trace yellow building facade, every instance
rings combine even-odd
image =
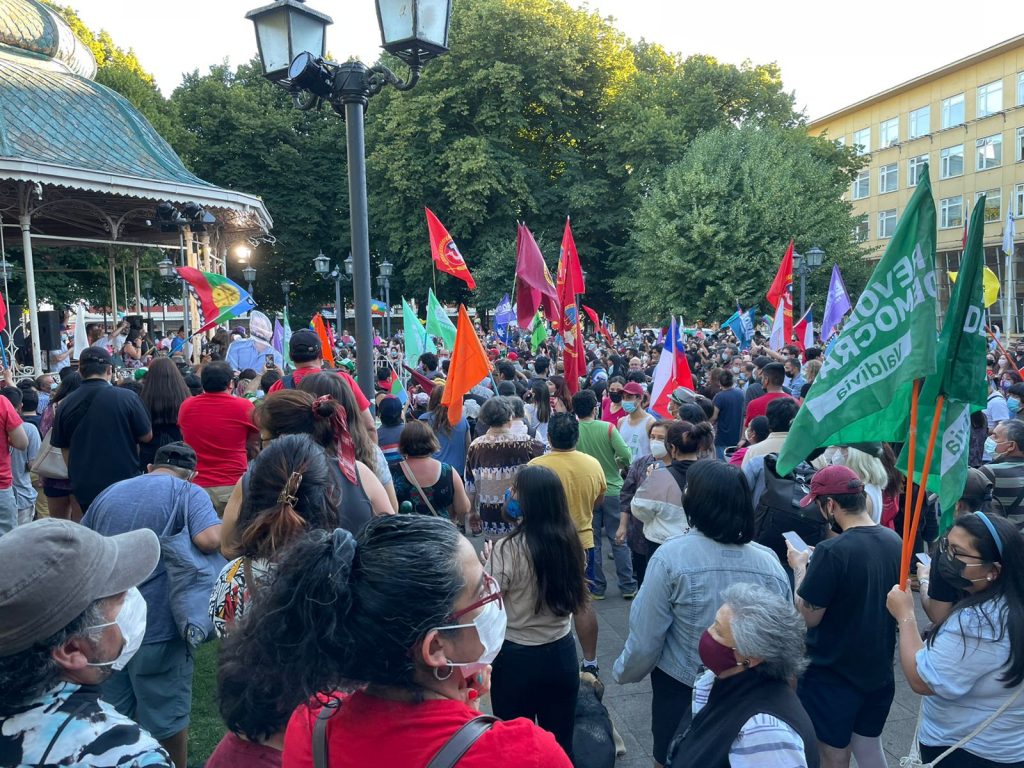
[[[882,254],[913,192],[923,165],[928,164],[937,216],[937,261],[942,295],[948,293],[947,271],[958,269],[965,221],[974,209],[978,195],[987,194],[985,231],[986,261],[1004,285],[1000,303],[990,309],[992,321],[1017,333],[1023,329],[1020,279],[1021,272],[1019,243],[1024,237],[1024,221],[1020,225],[1012,260],[1001,252],[1009,213],[1019,220],[1024,214],[1024,34],[979,52],[812,121],[808,130],[814,135],[825,135],[870,156],[870,161],[845,194],[861,220],[854,234],[876,259]]]

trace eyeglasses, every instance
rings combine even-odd
[[[450,615],[450,620],[454,622],[466,614],[491,602],[498,602],[499,608],[503,608],[503,600],[500,588],[496,580],[489,573],[484,572],[483,577],[483,588],[485,592],[485,596],[466,607]]]
[[[947,537],[943,537],[939,540],[938,551],[943,554],[947,554],[956,559],[964,561],[964,559],[977,560],[977,563],[965,563],[965,565],[978,565],[988,563],[982,557],[963,553],[951,548]]]

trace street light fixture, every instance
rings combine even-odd
[[[14,270],[13,265],[4,258],[0,260],[0,272],[2,275],[4,280],[11,280],[13,276]]]
[[[385,324],[387,337],[391,338],[391,315],[390,292],[390,277],[393,273],[393,264],[385,258],[379,265],[379,275],[377,279],[378,285],[382,290],[382,295],[385,305]]]
[[[341,294],[341,281],[350,282],[352,278],[352,260],[351,255],[344,260],[346,275],[342,271],[339,265],[332,269],[329,257],[325,256],[321,250],[313,260],[316,273],[323,279],[333,279],[335,283],[335,324],[336,336],[339,340],[342,335],[342,325],[345,314],[344,305]]]
[[[325,61],[326,27],[333,22],[328,16],[313,10],[299,0],[278,0],[245,15],[254,23],[265,78],[291,92],[296,107],[303,110],[318,108],[326,101],[345,120],[347,147],[352,269],[346,264],[346,274],[352,275],[355,306],[358,381],[368,400],[374,397],[373,344],[364,125],[365,110],[369,99],[389,84],[399,90],[409,90],[415,85],[426,62],[447,51],[452,0],[376,0],[377,15],[384,49],[404,62],[410,69],[408,80],[403,80],[382,64],[369,67],[356,60],[341,64]]]
[[[284,295],[284,307],[286,314],[289,309],[289,293],[291,288],[293,284],[292,281],[287,280],[283,280],[280,282],[280,286]]]
[[[243,278],[248,284],[248,290],[251,298],[254,292],[254,285],[257,275],[257,269],[249,265],[242,270]]]
[[[817,246],[813,246],[807,250],[805,254],[794,253],[794,274],[800,277],[800,316],[802,317],[806,311],[805,297],[806,285],[806,278],[809,274],[822,265],[826,253]]]
[[[244,245],[239,245],[234,248],[234,253],[237,259],[241,263],[248,263],[252,254],[252,249]]]
[[[177,277],[177,273],[174,264],[170,259],[164,258],[157,262],[157,267],[160,277],[169,282],[173,282]]]

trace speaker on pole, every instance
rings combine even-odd
[[[40,311],[38,314],[39,334],[40,348],[44,350],[53,350],[61,348],[61,327],[62,313],[56,310]]]

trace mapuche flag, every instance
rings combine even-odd
[[[926,488],[938,493],[943,516],[941,529],[946,530],[952,525],[956,504],[961,497],[966,483],[970,437],[970,412],[984,409],[987,403],[986,368],[987,341],[985,323],[984,274],[984,197],[977,202],[971,218],[967,243],[958,277],[953,287],[938,344],[937,371],[924,380],[919,400],[923,404],[934,404],[940,394],[945,396],[935,448],[935,455]],[[926,449],[934,415],[934,407],[923,407],[919,412],[915,462],[915,481],[920,482]],[[906,474],[909,444],[906,442],[896,465]]]
[[[434,264],[440,270],[464,281],[470,290],[475,290],[476,284],[459,250],[451,236],[435,215],[429,208],[425,208],[426,217]]]
[[[586,360],[582,340],[582,329],[577,296],[585,292],[582,270],[570,226],[570,222],[567,217],[560,253],[557,275],[557,286],[561,317],[559,321],[558,328],[564,343],[564,354],[563,365],[567,387],[572,395],[579,391],[579,380],[586,375]]]
[[[191,267],[176,267],[178,274],[186,283],[198,305],[201,327],[195,330],[193,335],[205,332],[219,324],[254,309],[257,305],[247,292],[227,277],[218,274],[201,271]]]
[[[528,328],[542,302],[545,318],[556,324],[559,319],[558,297],[556,287],[533,235],[526,226],[520,223],[518,227],[517,240],[517,254],[515,284],[516,294],[517,321],[520,328]]]
[[[780,475],[787,474],[817,447],[854,442],[905,440],[914,380],[934,373],[936,366],[936,287],[935,260],[936,214],[926,167],[918,185],[886,249],[795,418],[779,456],[777,470]]]

